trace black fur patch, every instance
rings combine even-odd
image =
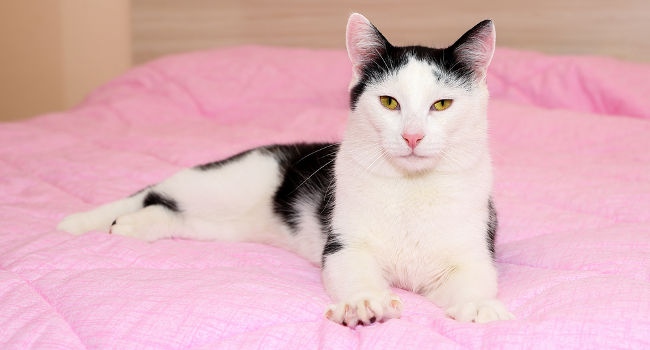
[[[173,212],[180,212],[179,206],[175,200],[158,192],[152,191],[146,195],[143,201],[143,207],[146,207],[154,205],[160,205],[164,207]]]
[[[446,83],[454,85],[458,84],[469,88],[476,80],[475,69],[466,62],[460,59],[456,53],[456,49],[464,43],[475,38],[477,33],[492,23],[486,19],[471,29],[452,45],[446,48],[442,49],[419,46],[408,46],[400,47],[391,45],[381,33],[375,27],[375,34],[378,40],[383,43],[383,47],[378,51],[378,55],[363,66],[358,83],[350,90],[350,108],[354,110],[359,98],[369,84],[380,81],[389,75],[394,73],[407,64],[410,57],[427,62],[438,67],[454,80]],[[432,72],[433,77],[440,79]]]
[[[318,216],[323,231],[326,235],[326,241],[322,256],[322,264],[324,267],[327,256],[335,253],[342,249],[343,245],[338,238],[338,234],[333,231],[332,223],[333,213],[335,205],[334,190],[335,183],[324,195],[319,206]]]
[[[343,249],[343,245],[339,240],[337,234],[331,232],[328,236],[325,244],[321,262],[324,267],[328,256],[337,252]]]
[[[277,145],[260,148],[260,151],[270,154],[277,160],[280,166],[282,181],[273,198],[273,210],[294,233],[298,231],[301,219],[299,204],[304,203],[316,203],[315,214],[321,227],[321,231],[326,239],[322,258],[323,265],[327,256],[343,248],[332,228],[332,218],[335,205],[335,192],[336,184],[334,171],[336,155],[340,145],[332,143],[317,143],[311,144]]]
[[[299,204],[303,202],[320,204],[317,214],[323,228],[323,232],[327,233],[331,216],[331,208],[334,204],[333,189],[336,185],[333,171],[335,158],[338,151],[339,144],[316,143],[312,144],[278,145],[264,147],[259,150],[272,155],[278,161],[283,181],[277,190],[273,198],[273,211],[296,233],[300,222]]]
[[[487,237],[486,237],[489,250],[493,259],[494,259],[495,255],[495,242],[496,234],[498,227],[498,219],[497,214],[492,198],[490,198],[488,202],[489,217],[487,227]]]
[[[330,254],[342,248],[341,244],[335,239],[331,226],[332,214],[335,203],[334,192],[335,187],[334,164],[339,147],[336,143],[301,143],[288,145],[271,145],[245,151],[226,159],[197,166],[194,168],[205,171],[217,169],[241,158],[253,151],[257,151],[274,157],[279,164],[280,176],[282,180],[273,197],[273,209],[275,213],[290,229],[294,234],[298,231],[301,219],[299,205],[303,203],[316,203],[315,213],[321,226],[321,232],[326,238],[328,243],[325,247],[325,254]]]
[[[241,152],[230,157],[222,160],[216,161],[195,166],[194,168],[197,169],[204,171],[210,170],[217,169],[229,163],[240,159],[246,155],[253,151],[254,150],[248,150]]]

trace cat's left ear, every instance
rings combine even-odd
[[[493,57],[495,46],[496,34],[494,25],[491,20],[484,20],[475,26],[467,32],[450,47],[453,48],[456,58],[472,70],[476,74],[476,78],[481,79],[485,78],[488,67]]]
[[[354,68],[355,74],[360,74],[365,64],[369,63],[379,56],[384,54],[388,46],[390,45],[383,35],[374,27],[366,17],[358,13],[353,13],[348,20],[346,32],[346,45],[349,57]]]

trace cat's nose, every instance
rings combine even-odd
[[[403,133],[402,136],[411,149],[415,149],[415,148],[423,138],[425,134],[419,133],[415,134],[411,134]]]

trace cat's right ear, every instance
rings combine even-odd
[[[495,27],[491,20],[484,20],[475,26],[467,32],[451,46],[458,60],[470,68],[480,80],[486,77],[488,67],[492,59],[494,53],[496,36]]]
[[[353,13],[348,20],[346,32],[346,45],[348,54],[353,66],[355,74],[360,74],[365,64],[372,61],[377,57],[384,54],[389,44],[385,38],[370,22],[366,17],[358,13]]]

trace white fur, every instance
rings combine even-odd
[[[87,212],[73,214],[63,219],[57,228],[74,234],[80,234],[93,230],[134,237],[150,241],[164,238],[177,237],[201,240],[250,241],[270,244],[296,251],[313,261],[320,261],[320,257],[313,257],[313,247],[304,247],[304,242],[296,241],[275,215],[272,208],[272,197],[281,180],[276,160],[272,156],[255,151],[216,170],[205,171],[189,168],[181,171],[149,189],[172,196],[181,206],[182,215],[177,215],[156,206],[142,208],[143,193],[98,207]],[[116,224],[111,228],[111,223],[116,218]],[[322,238],[320,244],[324,244]]]
[[[333,215],[333,228],[344,248],[328,256],[323,271],[323,282],[334,303],[326,309],[326,316],[333,321],[350,325],[399,317],[403,302],[388,287],[395,286],[414,291],[429,298],[457,320],[483,322],[514,318],[497,298],[497,274],[487,246],[488,199],[492,190],[492,168],[488,149],[486,115],[488,92],[484,80],[469,90],[445,83],[449,79],[435,79],[433,72],[441,73],[427,63],[412,58],[400,70],[380,82],[368,85],[350,115],[345,135],[336,159],[336,202]],[[141,207],[143,193],[65,218],[57,228],[77,235],[92,230],[109,231],[113,219],[117,217],[112,233],[151,241],[172,236],[204,240],[252,241],[271,244],[294,251],[315,263],[320,263],[325,241],[315,214],[316,206],[308,200],[298,205],[301,218],[298,232],[293,233],[273,214],[272,197],[282,180],[277,161],[271,156],[259,151],[255,151],[220,168],[207,171],[185,169],[151,189],[175,198],[181,206],[182,215],[176,215],[159,206]],[[353,64],[360,49],[368,49],[368,40],[355,39],[348,26],[348,48]],[[421,133],[425,136],[413,151],[400,136],[404,133]],[[384,94],[398,99],[400,110],[388,110],[382,106],[379,99]],[[453,99],[451,107],[443,111],[430,111],[431,104],[440,99]],[[367,37],[368,21],[355,13],[350,19]]]
[[[336,164],[337,187],[334,226],[336,232],[342,232],[341,240],[346,249],[328,258],[323,274],[325,286],[337,303],[331,309],[346,307],[352,311],[362,294],[370,303],[385,301],[389,284],[418,292],[428,297],[458,320],[483,322],[513,317],[496,298],[497,276],[486,242],[487,204],[491,191],[492,177],[491,163],[487,145],[486,119],[487,89],[484,83],[470,91],[443,85],[435,80],[427,63],[412,59],[398,73],[371,87],[360,97],[356,110],[351,113],[347,129]],[[413,152],[421,158],[405,159],[412,151],[400,136],[404,133],[424,133],[424,138]],[[381,95],[392,95],[400,102],[401,110],[388,110],[378,102]],[[444,111],[429,111],[433,102],[444,98],[454,99],[452,106]]]

